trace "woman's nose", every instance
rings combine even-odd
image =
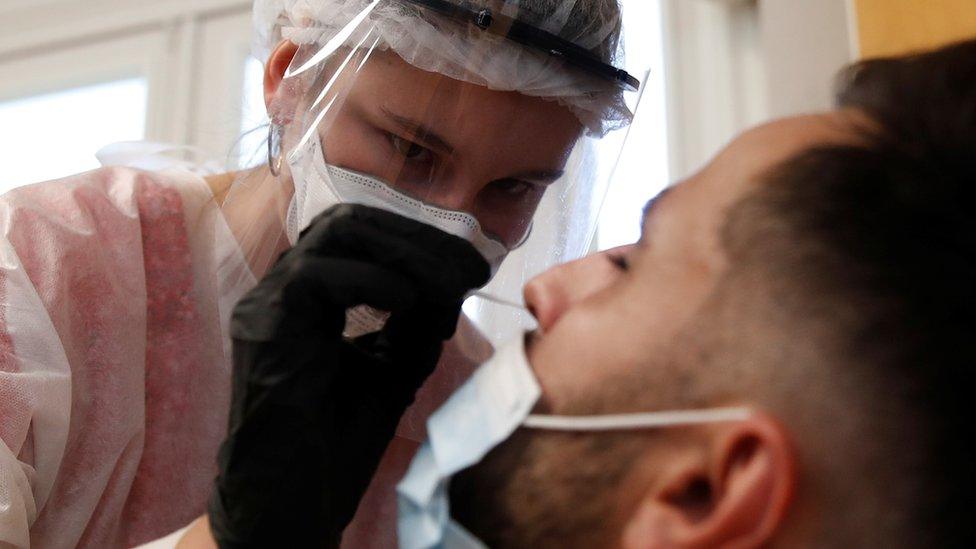
[[[440,208],[455,211],[463,211],[469,213],[473,213],[473,208],[474,198],[472,194],[462,187],[457,186],[442,189],[426,201]]]
[[[422,198],[425,202],[447,210],[462,211],[474,214],[474,206],[480,186],[477,182],[455,170],[448,170],[443,173],[436,174],[434,183],[427,197]]]
[[[620,276],[620,270],[608,258],[608,254],[621,253],[620,248],[586,257],[576,261],[555,267],[530,280],[524,289],[525,303],[537,321],[541,330],[545,332],[555,325],[563,315],[581,301],[604,289]]]

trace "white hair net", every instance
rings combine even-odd
[[[253,56],[264,62],[279,42],[289,40],[298,45],[318,44],[335,36],[338,30],[364,12],[379,39],[376,48],[392,50],[408,63],[420,69],[501,91],[516,91],[525,95],[554,100],[567,107],[577,116],[593,137],[629,125],[633,116],[624,99],[619,85],[604,78],[578,70],[569,70],[564,59],[536,48],[530,48],[496,34],[482,32],[476,25],[459,24],[437,17],[405,0],[255,0]],[[622,50],[619,46],[621,18],[617,0],[496,0],[497,13],[542,30],[585,50],[608,66],[621,62]],[[475,9],[486,6],[485,0],[476,4],[465,0],[449,0],[449,4]]]

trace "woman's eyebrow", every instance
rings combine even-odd
[[[381,110],[383,114],[397,125],[404,131],[422,140],[433,148],[437,148],[449,155],[454,152],[454,147],[444,138],[439,135],[433,130],[420,122],[395,113],[382,106]]]
[[[511,179],[516,179],[537,182],[544,184],[550,184],[561,178],[565,174],[565,170],[532,170],[519,173],[512,177]]]

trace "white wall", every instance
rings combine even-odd
[[[833,105],[833,78],[838,69],[857,58],[856,35],[851,0],[763,0],[760,4],[761,41],[767,69],[768,113],[773,117],[826,109]]]
[[[663,0],[666,56],[668,68],[669,141],[672,179],[680,179],[696,171],[729,140],[745,128],[768,119],[830,108],[833,77],[838,70],[857,57],[850,0]]]

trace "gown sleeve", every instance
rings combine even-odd
[[[144,424],[145,290],[139,213],[134,192],[141,176],[132,171],[107,169],[17,189],[0,198],[0,547],[71,547],[109,538],[98,531],[105,511],[127,496],[119,491],[138,463]]]

